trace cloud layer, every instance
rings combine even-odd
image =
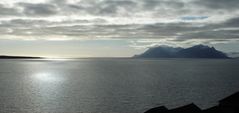
[[[194,41],[199,41],[221,42],[235,40],[239,39],[239,0],[157,0],[17,0],[13,1],[5,0],[0,1],[0,39],[23,40],[79,40],[102,39],[132,39],[136,42],[147,40],[151,40],[151,42],[161,42],[165,41],[174,42],[181,42],[188,43]]]

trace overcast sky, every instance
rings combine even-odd
[[[205,44],[213,46],[226,52],[239,52],[239,0],[0,0],[0,54],[13,55],[47,56],[50,57],[115,57],[130,56],[142,52],[149,47],[161,45],[181,46],[185,47],[197,44]]]

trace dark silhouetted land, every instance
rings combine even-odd
[[[157,107],[150,109],[143,113],[239,113],[239,92],[236,93],[221,100],[220,100],[218,105],[204,110],[202,110],[194,104],[193,103],[191,104],[180,107],[173,109],[169,110],[164,106]]]
[[[203,45],[197,45],[192,47],[186,48],[176,47],[164,46],[154,47],[149,49],[145,52],[139,55],[135,55],[134,58],[229,58],[226,54],[218,50],[217,50],[213,47],[211,47]]]
[[[0,55],[0,59],[42,59],[42,57],[37,57],[23,56],[12,56]]]

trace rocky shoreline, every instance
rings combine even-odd
[[[239,92],[236,93],[231,95],[219,101],[219,104],[213,107],[203,110],[199,108],[199,107],[192,103],[192,104],[187,105],[173,109],[168,110],[165,106],[161,106],[150,109],[143,113],[239,113]]]

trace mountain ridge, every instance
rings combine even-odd
[[[133,58],[221,58],[231,58],[224,53],[220,51],[215,49],[214,47],[210,47],[205,45],[199,44],[201,45],[196,45],[191,47],[185,48],[179,47],[161,46],[150,48],[143,53],[138,55],[133,56]]]

